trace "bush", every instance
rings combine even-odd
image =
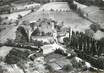
[[[77,5],[75,4],[70,4],[70,8],[74,10],[77,10]]]

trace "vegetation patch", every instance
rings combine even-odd
[[[27,60],[28,54],[29,56],[29,51],[25,50],[23,51],[13,48],[7,56],[6,55],[5,62],[8,64],[17,64],[18,62]]]

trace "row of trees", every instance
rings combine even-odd
[[[76,32],[72,31],[72,35],[69,36],[69,38],[64,38],[64,42],[68,48],[70,45],[73,49],[83,51],[90,55],[95,56],[93,55],[97,55],[100,56],[103,52],[104,54],[103,50],[104,44],[104,39],[103,38],[100,40],[95,40],[94,38],[90,37],[84,33],[82,32]],[[69,33],[70,35],[70,32]]]
[[[80,3],[87,5],[94,5],[103,6],[104,4],[103,0],[75,0],[78,1]]]
[[[86,59],[92,63],[93,63],[94,67],[95,66],[95,62],[91,62],[94,60],[95,60],[95,56],[102,57],[100,60],[100,61],[102,64],[99,63],[99,62],[96,64],[99,64],[99,68],[104,68],[103,65],[104,67],[104,56],[102,56],[104,53],[104,49],[103,51],[104,45],[104,39],[103,38],[100,40],[96,40],[93,38],[86,35],[85,33],[81,32],[76,32],[72,31],[72,35],[70,35],[69,34],[69,38],[64,38],[64,44],[65,44],[67,48],[71,48],[75,50],[79,57],[86,60]],[[100,59],[96,58],[98,59],[96,62]],[[69,33],[70,34],[70,30]],[[96,67],[98,67],[97,65]]]

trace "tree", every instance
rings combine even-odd
[[[34,42],[34,46],[37,46],[39,49],[42,45],[43,47],[43,42],[41,41],[35,40]]]
[[[32,30],[34,30],[34,26],[37,24],[35,22],[31,22],[33,23],[30,23],[30,26]]]
[[[44,35],[45,37],[45,33],[43,32],[41,32],[43,37]]]
[[[55,26],[56,30],[59,31],[61,30],[62,26],[56,25]]]
[[[31,12],[34,12],[34,9],[31,9]]]
[[[64,43],[66,46],[69,45],[70,40],[69,39],[68,37],[67,37],[63,39]]]
[[[0,26],[2,21],[3,20],[1,16],[0,18]]]
[[[54,52],[54,53],[59,54],[65,56],[67,56],[67,52],[66,54],[62,49],[56,49]]]
[[[103,38],[99,40],[98,45],[99,49],[98,50],[98,55],[102,55],[100,54],[104,53],[104,48],[103,50],[104,46],[104,38]]]
[[[5,59],[2,57],[0,57],[0,63]]]
[[[94,31],[90,29],[86,29],[85,31],[85,35],[87,35],[89,37],[93,37],[94,33]]]
[[[14,44],[13,40],[11,39],[7,39],[6,43],[4,44],[8,46],[13,46]]]
[[[16,42],[22,43],[25,43],[29,41],[28,36],[28,35],[25,30],[24,27],[20,26],[17,28],[16,35],[16,40],[15,38]]]
[[[35,31],[30,35],[33,36],[39,36],[40,35],[40,31],[38,27],[36,30],[35,28]]]
[[[95,32],[101,28],[100,25],[96,24],[92,24],[91,23],[90,28]]]
[[[70,8],[73,10],[77,10],[77,4],[72,4],[74,3],[70,4]]]
[[[18,15],[18,19],[21,19],[22,17],[22,15]]]
[[[97,68],[102,69],[104,69],[104,56],[100,56],[97,60]]]

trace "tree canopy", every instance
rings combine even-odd
[[[17,34],[21,33],[22,35],[20,38],[20,39],[17,39],[23,41],[28,42],[28,34],[27,34],[25,29],[21,26],[17,28],[17,33],[15,34]],[[16,37],[18,38],[18,36]]]

